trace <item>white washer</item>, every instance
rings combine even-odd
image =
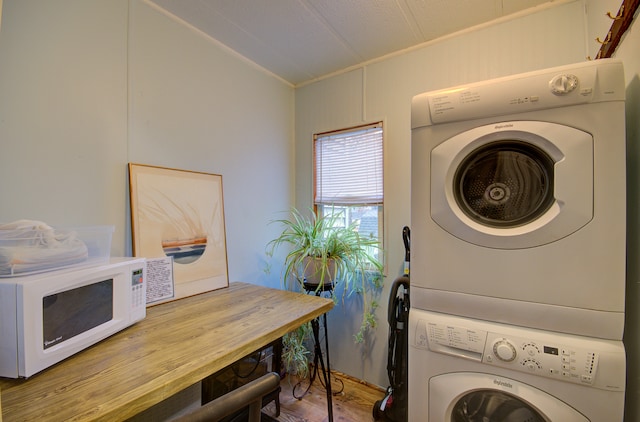
[[[626,172],[625,168],[624,77],[621,61],[606,59],[533,72],[426,93],[414,97],[412,105],[412,194],[411,297],[412,307],[535,328],[608,339],[621,340],[624,324]]]
[[[571,422],[622,421],[624,412],[625,354],[622,342],[559,334],[419,310],[411,308],[409,320],[409,350],[408,421],[463,422],[488,421],[515,422]]]

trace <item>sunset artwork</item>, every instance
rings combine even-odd
[[[228,276],[222,186],[222,175],[211,174],[129,163],[133,251],[136,257],[154,258],[171,257],[174,263],[173,267],[175,283],[175,300],[185,297],[228,286]]]

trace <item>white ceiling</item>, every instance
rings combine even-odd
[[[545,3],[550,0],[149,0],[165,10],[190,24],[245,57],[292,84],[297,85],[449,34]]]

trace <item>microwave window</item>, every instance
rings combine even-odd
[[[52,295],[43,298],[43,329],[44,349],[48,348],[74,337],[113,319],[113,278],[103,281]]]

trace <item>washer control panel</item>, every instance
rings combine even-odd
[[[481,328],[499,328],[484,324],[454,324],[449,321],[417,320],[414,346],[437,352],[470,359],[490,365],[585,385],[593,385],[598,367],[599,353],[593,349],[557,341],[564,338],[570,341],[569,337],[539,331],[516,328],[510,329],[511,333],[500,333]],[[526,338],[518,333],[527,334]]]
[[[561,378],[571,382],[592,385],[594,380],[598,365],[599,354],[594,351],[535,339],[510,336],[489,332],[482,360],[485,363],[554,378]]]

